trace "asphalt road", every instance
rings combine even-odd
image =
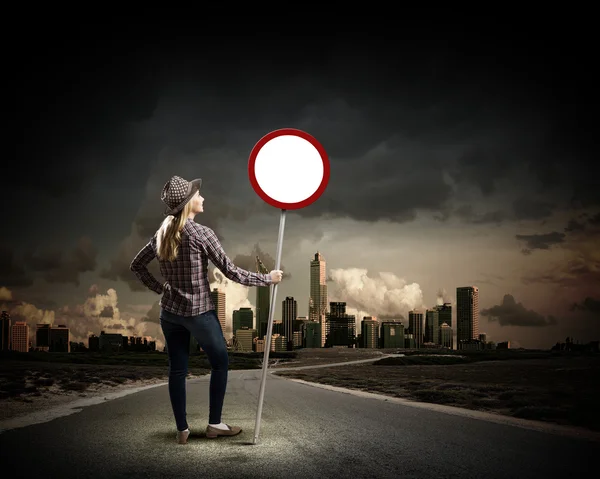
[[[212,440],[204,437],[208,411],[208,376],[188,381],[188,420],[192,434],[187,445],[177,445],[175,439],[175,426],[166,384],[79,409],[73,413],[35,424],[3,430],[0,436],[0,461],[3,477],[111,478],[343,478],[516,478],[585,477],[596,468],[595,457],[600,449],[598,437],[577,437],[543,425],[536,431],[534,423],[504,423],[501,417],[439,406],[412,403],[370,394],[350,393],[318,387],[268,374],[258,444],[253,443],[261,370],[230,371],[223,421],[243,427],[239,436]]]

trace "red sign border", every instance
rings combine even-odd
[[[250,155],[248,165],[248,171],[250,182],[255,192],[267,203],[274,207],[287,210],[300,209],[310,205],[320,197],[328,185],[330,174],[330,166],[329,159],[325,150],[321,144],[311,135],[301,130],[292,128],[283,128],[271,132],[262,137],[253,148]],[[254,168],[257,156],[262,147],[269,141],[277,137],[285,135],[290,135],[297,136],[310,142],[317,150],[323,162],[323,177],[321,183],[315,192],[308,198],[300,202],[294,203],[284,203],[276,200],[265,193],[260,187],[255,175]]]

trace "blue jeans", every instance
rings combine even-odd
[[[165,337],[169,363],[169,376],[168,384],[170,399],[178,431],[184,430],[189,427],[186,418],[186,382],[190,345],[190,333],[194,337],[205,352],[211,367],[211,373],[209,389],[209,424],[216,424],[220,423],[227,383],[229,362],[225,339],[215,310],[210,310],[197,316],[185,317],[174,314],[161,308],[160,313],[160,324]]]

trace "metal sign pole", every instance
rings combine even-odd
[[[264,345],[264,353],[262,369],[262,373],[258,404],[258,409],[256,419],[254,437],[254,445],[258,442],[264,395],[266,383],[269,355],[271,344],[274,311],[276,302],[277,284],[271,284],[271,291],[270,305],[266,339]],[[280,270],[283,236],[284,231],[286,210],[282,208],[281,213],[277,247],[275,270]]]

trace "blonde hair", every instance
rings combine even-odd
[[[179,246],[181,239],[181,231],[187,220],[192,208],[192,199],[196,196],[197,192],[186,204],[182,210],[174,215],[167,216],[163,221],[157,232],[156,239],[157,257],[162,260],[173,261],[177,258]]]

